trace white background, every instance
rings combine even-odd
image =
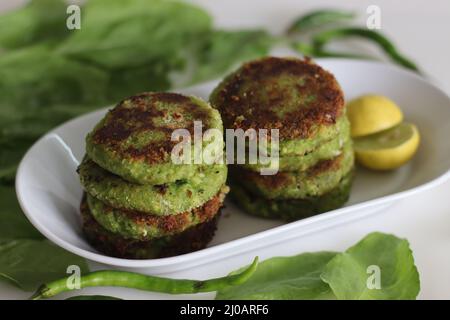
[[[372,231],[388,232],[409,239],[421,277],[421,292],[418,298],[427,299],[450,299],[450,181],[440,186],[395,204],[383,212],[359,221],[295,240],[289,243],[270,247],[192,270],[166,275],[175,278],[193,278],[200,279],[224,275],[231,270],[248,263],[257,254],[263,259],[277,255],[290,255],[307,251],[330,250],[344,250]],[[399,49],[410,57],[450,95],[450,0],[409,1],[391,0],[302,1],[288,0],[194,0],[188,2],[199,4],[208,10],[214,17],[217,26],[227,28],[262,27],[275,34],[282,32],[293,19],[308,10],[329,7],[350,9],[360,14],[360,23],[365,24],[365,12],[368,5],[376,4],[381,8],[382,18],[382,31],[394,40]],[[193,296],[169,296],[116,288],[99,289],[85,289],[83,294],[106,294],[128,299],[181,298],[204,298],[213,296],[209,294]],[[30,295],[0,282],[0,299],[10,299],[25,298]],[[352,42],[348,44],[365,52],[378,53],[377,49],[371,45]],[[24,1],[4,1],[0,1],[0,11],[12,8]],[[441,141],[435,143],[445,143],[449,137],[442,137]]]

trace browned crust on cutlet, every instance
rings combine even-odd
[[[247,170],[236,165],[234,169],[234,175],[239,177],[242,179],[252,181],[269,189],[278,189],[288,185],[292,182],[291,172],[285,172],[281,171],[274,175],[262,175],[258,172]],[[312,178],[312,177],[320,175],[321,173],[333,170],[338,170],[345,155],[342,154],[332,159],[320,161],[306,171],[307,176]]]
[[[108,255],[120,258],[133,259],[146,259],[168,257],[187,253],[205,248],[212,239],[217,228],[217,224],[220,213],[210,220],[190,228],[180,233],[173,236],[158,238],[146,241],[142,241],[124,238],[105,229],[94,219],[89,210],[85,196],[83,197],[80,207],[83,232],[88,242],[97,250]]]
[[[342,152],[341,154],[334,158],[320,161],[309,169],[308,168],[307,173],[309,177],[313,177],[318,175],[324,172],[330,171],[334,171],[338,170],[341,165],[341,163],[344,158],[344,154]]]
[[[91,137],[92,143],[96,145],[102,145],[107,148],[116,151],[118,156],[140,161],[144,161],[150,164],[160,163],[168,159],[173,148],[178,142],[176,141],[171,141],[172,132],[176,129],[185,129],[189,131],[192,137],[194,130],[194,124],[191,120],[184,128],[179,128],[170,122],[165,125],[155,125],[152,120],[158,117],[163,117],[167,115],[168,110],[159,110],[155,107],[156,103],[162,103],[175,104],[180,108],[180,112],[174,113],[173,116],[182,119],[184,114],[190,114],[195,121],[201,121],[206,126],[209,124],[210,114],[202,108],[190,97],[175,93],[164,92],[160,93],[148,92],[127,98],[120,102],[116,107],[109,111],[101,127],[95,130]],[[132,146],[123,149],[122,145],[132,134],[136,136],[143,132],[160,132],[164,136],[158,141],[151,142],[144,146],[139,148]],[[133,107],[125,107],[125,104],[131,104]]]
[[[133,220],[133,224],[140,225],[154,226],[165,233],[175,233],[186,229],[186,225],[194,220],[202,223],[211,219],[214,217],[222,206],[224,197],[222,191],[221,191],[201,206],[193,209],[189,211],[173,215],[160,216],[152,215],[143,212],[121,209],[120,212],[127,216],[127,219]],[[104,204],[104,214],[110,213],[114,210],[118,210],[110,206]]]
[[[267,57],[244,64],[239,70],[226,78],[211,97],[211,102],[221,113],[226,128],[240,129],[280,129],[280,140],[302,139],[310,137],[313,126],[328,125],[336,124],[336,119],[342,114],[344,106],[344,98],[342,90],[333,75],[308,59],[304,59]],[[304,85],[293,84],[293,90],[297,90],[301,93],[316,95],[317,99],[309,104],[306,108],[301,106],[294,111],[286,113],[282,119],[278,118],[273,109],[279,107],[289,100],[289,96],[285,91],[277,88],[277,78],[281,75],[301,76],[306,78]],[[266,99],[261,98],[261,91],[266,95]],[[269,82],[271,83],[270,90],[266,89]],[[243,83],[248,88],[243,90]]]

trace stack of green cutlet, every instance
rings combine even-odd
[[[227,168],[223,163],[205,164],[196,164],[189,160],[181,164],[173,161],[172,155],[175,147],[180,141],[171,141],[172,133],[177,129],[182,129],[189,133],[190,138],[194,136],[194,121],[201,121],[204,130],[215,128],[222,133],[223,127],[219,113],[205,102],[196,98],[173,93],[145,93],[124,100],[111,110],[106,115],[86,138],[86,155],[78,169],[79,176],[86,193],[83,198],[81,205],[84,232],[91,245],[102,252],[115,257],[137,259],[154,258],[181,254],[204,248],[212,238],[215,231],[220,209],[228,189],[225,184],[227,175]],[[223,156],[223,136],[218,139],[200,141],[201,147],[209,146],[210,155]]]
[[[343,93],[334,76],[309,60],[269,57],[247,63],[223,80],[211,95],[210,102],[221,113],[226,129],[254,129],[278,129],[279,140],[278,157],[267,166],[273,169],[277,168],[278,172],[273,175],[262,175],[261,168],[269,168],[261,163],[234,165],[230,167],[231,196],[242,208],[252,214],[264,217],[296,220],[340,207],[348,200],[352,179],[354,160],[348,120],[345,113]],[[268,152],[274,158],[274,151],[269,148]]]

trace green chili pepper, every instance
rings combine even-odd
[[[372,58],[368,56],[341,52],[326,51],[322,49],[318,49],[311,45],[306,43],[297,42],[292,43],[292,48],[302,54],[306,56],[314,57],[339,58],[344,58],[363,59],[367,59],[371,60]]]
[[[93,287],[124,287],[156,292],[175,294],[185,294],[216,291],[224,288],[230,286],[242,284],[250,278],[256,270],[258,262],[258,256],[253,261],[251,265],[238,274],[234,274],[219,278],[201,281],[197,280],[173,279],[144,275],[136,273],[117,271],[99,271],[90,273],[80,278],[80,288]],[[68,277],[44,285],[30,298],[34,300],[49,298],[64,292],[73,290],[67,286]]]
[[[419,71],[418,67],[410,60],[399,53],[396,48],[385,36],[380,33],[373,30],[366,29],[362,28],[339,28],[341,29],[336,29],[322,32],[317,34],[313,37],[313,45],[315,48],[315,50],[321,51],[328,42],[332,40],[346,37],[350,37],[354,36],[363,38],[371,41],[377,44],[393,61],[402,66],[417,72]]]
[[[350,20],[356,16],[350,12],[337,11],[339,10],[326,9],[328,10],[322,10],[314,11],[300,17],[288,28],[287,33],[291,34],[295,32],[304,31],[315,27],[319,27],[327,24],[340,22]]]

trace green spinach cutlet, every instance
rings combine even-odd
[[[86,137],[86,155],[77,170],[82,185],[86,193],[82,200],[81,207],[84,234],[93,247],[102,252],[116,257],[138,259],[156,258],[186,253],[204,248],[213,237],[225,196],[229,189],[226,185],[227,175],[227,168],[224,162],[195,164],[193,160],[184,164],[174,163],[171,156],[172,150],[180,141],[172,141],[172,133],[179,128],[189,134],[191,155],[198,151],[202,152],[206,147],[210,155],[223,156],[223,127],[219,113],[200,99],[173,93],[144,93],[124,100],[111,110],[106,115]],[[201,151],[194,148],[195,125],[196,120],[202,123],[201,132],[210,129],[218,129],[213,139],[202,140]]]
[[[176,214],[190,210],[203,204],[217,194],[226,181],[227,173],[227,166],[219,164],[196,167],[196,174],[186,179],[181,179],[176,181],[158,185],[138,184],[129,182],[114,174],[104,169],[86,156],[78,168],[80,180],[83,187],[89,194],[113,207],[121,209],[138,211],[149,214],[163,216]]]
[[[246,63],[228,76],[216,87],[210,97],[211,105],[221,113],[226,129],[258,130],[267,129],[270,140],[270,129],[277,129],[279,138],[278,150],[272,150],[268,142],[269,164],[238,164],[230,166],[233,199],[246,211],[259,216],[294,220],[340,207],[348,198],[351,185],[354,157],[349,124],[346,114],[343,92],[333,75],[308,59],[267,57]],[[262,175],[262,168],[278,169],[274,175]],[[247,155],[250,149],[247,141]]]
[[[267,164],[259,164],[261,163],[252,164],[246,163],[242,165],[246,169],[259,172],[264,168],[271,168],[278,166],[279,171],[304,171],[321,161],[331,159],[341,154],[344,145],[350,141],[350,122],[344,117],[337,122],[338,132],[336,136],[330,140],[323,143],[315,149],[305,153],[302,155],[286,155],[273,159],[269,157],[270,162]]]
[[[107,114],[87,136],[86,141],[86,151],[89,157],[103,168],[121,177],[125,180],[135,183],[157,185],[189,178],[197,174],[199,164],[192,165],[194,161],[194,149],[191,153],[192,164],[173,164],[171,157],[171,153],[178,141],[172,141],[172,133],[179,128],[187,131],[194,138],[194,121],[201,122],[203,131],[211,129],[223,130],[220,114],[207,103],[197,98],[173,93],[145,93],[123,100]],[[218,155],[223,148],[223,139],[203,141],[205,147],[208,142],[210,150],[216,150]]]
[[[93,217],[101,226],[109,231],[119,235],[124,238],[141,240],[143,241],[155,238],[177,234],[189,228],[202,223],[211,219],[217,214],[218,210],[222,207],[225,196],[228,191],[228,187],[222,187],[222,190],[202,205],[191,210],[173,215],[161,216],[150,215],[142,212],[136,211],[116,209],[93,197],[88,194],[87,201],[90,212]]]
[[[187,253],[205,248],[212,239],[216,230],[219,214],[217,214],[212,218],[173,235],[154,238],[144,241],[132,238],[126,238],[116,233],[110,231],[101,226],[93,216],[90,211],[85,197],[83,197],[80,208],[82,220],[83,232],[90,244],[99,251],[114,257],[129,259],[149,259],[173,256]]]
[[[331,190],[341,181],[342,177],[348,174],[353,169],[354,163],[354,155],[351,143],[347,143],[342,150],[341,154],[331,159],[321,161],[304,171],[281,171],[273,175],[262,175],[258,172],[254,172],[237,167],[230,170],[233,177],[239,177],[243,185],[250,191],[257,195],[263,196],[268,199],[281,199],[302,198],[314,196],[319,196]]]
[[[276,199],[267,199],[262,197],[256,196],[237,181],[230,179],[231,190],[230,195],[233,201],[250,214],[264,218],[277,218],[290,221],[306,218],[311,216],[329,211],[340,207],[348,201],[351,189],[353,177],[353,170],[344,176],[337,186],[323,195],[312,197],[285,199],[280,200]]]
[[[339,128],[336,123],[344,114],[344,100],[342,91],[334,76],[309,60],[301,60],[293,58],[284,58],[268,57],[246,63],[235,72],[225,78],[212,93],[210,97],[211,104],[221,113],[225,128],[240,129],[279,129],[280,155],[302,155],[315,149],[322,143],[330,140],[338,134]]]

